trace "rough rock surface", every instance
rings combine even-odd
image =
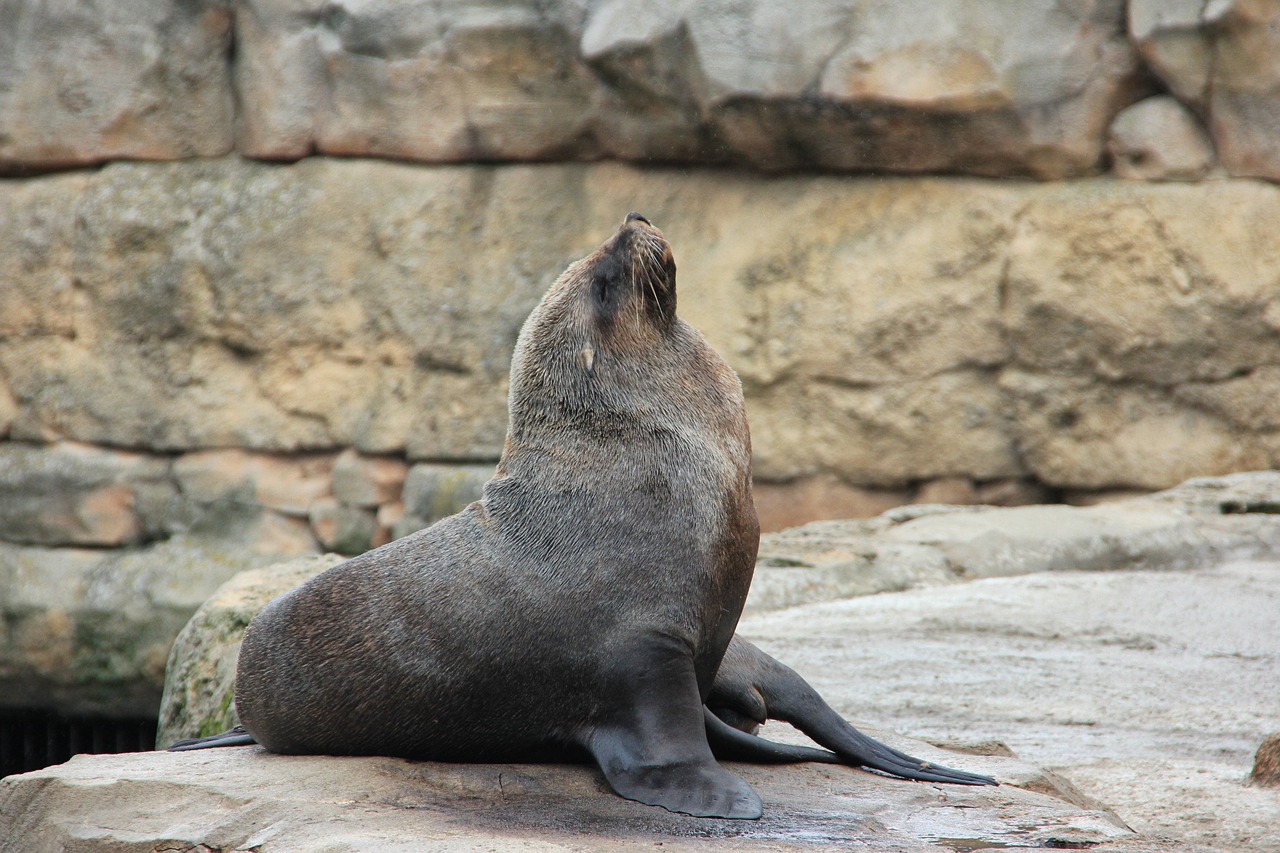
[[[1119,109],[1150,92],[1155,77],[1206,120],[1229,174],[1278,179],[1280,164],[1273,142],[1280,119],[1280,14],[1268,0],[995,0],[975,6],[962,0],[807,0],[781,7],[766,0],[688,0],[649,6],[618,0],[335,2],[325,0],[201,0],[180,4],[138,0],[101,6],[4,0],[0,19],[0,173],[48,169],[127,158],[165,160],[238,152],[271,160],[294,160],[318,153],[441,162],[630,160],[643,162],[730,163],[765,169],[920,172],[1061,178],[1098,171],[1109,124]]]
[[[88,4],[5,0],[0,3],[0,173],[15,168],[42,169],[92,164],[119,158],[167,160],[227,154],[233,147],[234,109],[229,56],[234,18],[228,0],[194,0],[177,4],[166,0],[133,0]]]
[[[218,538],[183,535],[144,549],[116,552],[94,549],[48,548],[0,544],[0,690],[0,706],[53,709],[64,713],[135,717],[153,714],[163,689],[166,664],[174,638],[197,607],[227,579],[250,567],[279,560],[278,554],[261,554]]]
[[[226,153],[232,145],[247,156],[278,160],[321,153],[444,162],[619,159],[750,164],[768,169],[799,167],[845,170],[932,171],[1059,177],[1097,171],[1107,124],[1116,111],[1141,92],[1138,56],[1124,33],[1124,4],[1118,0],[1003,0],[975,9],[959,0],[889,3],[872,0],[811,0],[782,9],[764,0],[717,0],[640,6],[622,1],[332,3],[325,0],[202,0],[176,8],[155,0],[136,0],[104,10],[18,0],[5,0],[0,38],[0,169],[45,168],[124,158],[165,159]]]
[[[1028,174],[1049,178],[1088,173],[1097,167],[1105,125],[1136,89],[1137,56],[1123,35],[1123,4],[1116,2],[997,2],[977,14],[959,0],[898,4],[843,0],[778,7],[768,2],[681,2],[654,8],[623,2],[494,3],[353,5],[256,0],[239,6],[236,80],[243,114],[240,148],[251,156],[290,160],[314,152],[445,161],[619,158],[623,159],[745,162],[758,167]]]
[[[747,612],[770,610],[809,602],[967,580],[1058,570],[1086,571],[1153,568],[1193,568],[1231,560],[1261,558],[1280,553],[1280,524],[1274,520],[1276,497],[1280,492],[1280,473],[1263,472],[1192,481],[1163,493],[1083,508],[1051,505],[1009,508],[933,506],[905,506],[869,520],[817,522],[762,538],[758,569],[747,604]]]
[[[908,491],[931,479],[965,479],[975,486],[1019,481],[1068,490],[1162,489],[1190,477],[1280,465],[1280,296],[1272,272],[1280,266],[1280,188],[1249,180],[1191,186],[1084,180],[1060,186],[929,179],[861,180],[584,166],[430,168],[313,158],[288,168],[225,160],[179,165],[114,164],[96,173],[25,181],[0,193],[0,226],[25,237],[0,249],[0,366],[14,404],[9,438],[37,443],[59,439],[175,453],[223,447],[272,452],[356,449],[367,456],[406,455],[410,461],[493,463],[505,432],[505,379],[516,332],[530,307],[568,261],[590,250],[629,208],[643,208],[672,238],[681,269],[681,310],[737,368],[745,383],[760,480],[777,484],[828,475],[857,488]]]
[[[1000,740],[1023,760],[1048,768],[1111,809],[1144,838],[1164,838],[1176,851],[1202,844],[1233,853],[1280,852],[1280,800],[1275,790],[1248,784],[1253,755],[1267,734],[1280,729],[1280,575],[1279,548],[1271,548],[1267,560],[1172,572],[1163,566],[1108,572],[1059,571],[1004,577],[812,605],[746,616],[740,630],[765,650],[796,667],[841,713],[936,742]]]
[[[1129,0],[1129,28],[1134,41],[1148,65],[1179,99],[1205,116],[1222,164],[1230,175],[1280,179],[1280,148],[1274,143],[1280,133],[1280,6],[1269,0],[1222,0],[1216,3],[1199,0]]]
[[[733,766],[762,795],[766,815],[756,822],[690,818],[624,800],[611,793],[592,767],[517,765],[450,765],[383,758],[290,757],[271,755],[254,746],[199,753],[149,753],[115,756],[81,756],[66,764],[0,781],[0,852],[52,853],[73,842],[84,853],[198,849],[277,851],[464,851],[708,850],[812,851],[843,843],[873,850],[948,853],[986,841],[999,846],[1057,847],[1106,845],[1105,849],[1133,853],[1197,849],[1146,843],[1097,804],[1076,804],[1070,787],[1011,757],[947,754],[924,743],[890,736],[895,746],[941,761],[962,762],[1005,779],[1001,788],[968,788],[903,782],[848,768]]]

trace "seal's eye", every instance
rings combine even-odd
[[[613,315],[619,308],[625,297],[625,289],[621,284],[621,279],[614,263],[603,263],[592,275],[590,288],[597,311],[601,317],[607,317]]]

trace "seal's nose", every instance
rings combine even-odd
[[[639,213],[634,211],[627,214],[624,221],[624,224],[637,220],[647,225],[653,225],[646,217]]]

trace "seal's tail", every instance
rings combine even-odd
[[[256,743],[256,739],[242,726],[238,725],[223,733],[207,737],[181,740],[176,742],[168,747],[168,751],[182,751],[208,748],[251,745]]]

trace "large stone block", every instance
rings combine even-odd
[[[115,546],[134,544],[144,539],[175,532],[186,519],[175,483],[171,479],[167,460],[69,443],[47,446],[5,442],[0,444],[0,540],[36,545]]]
[[[1130,0],[1128,29],[1147,63],[1178,98],[1205,115],[1221,162],[1229,174],[1280,180],[1280,148],[1275,143],[1280,134],[1280,6],[1270,0],[1230,0],[1207,3],[1196,0]]]
[[[229,61],[233,14],[229,0],[198,0],[176,3],[165,0],[130,0],[88,4],[29,0],[0,1],[0,171],[75,166],[122,158],[163,160],[228,154],[233,145],[234,110]]]
[[[1254,433],[1240,428],[1221,410],[1231,407],[1231,389],[1220,389],[1221,383],[1194,386],[1197,391],[1184,394],[1141,383],[1099,383],[1084,377],[1067,377],[1010,370],[1000,379],[1012,398],[1016,438],[1024,462],[1039,480],[1062,487],[1089,490],[1124,488],[1157,489],[1189,477],[1277,467],[1280,461],[1280,423]]]
[[[1280,266],[1280,245],[1272,236],[1280,217],[1280,195],[1272,187],[1250,182],[1212,183],[1197,187],[1136,185],[1099,181],[1045,189],[1034,194],[1009,245],[1005,313],[1014,362],[1034,369],[1089,375],[1105,382],[1135,380],[1166,388],[1185,382],[1228,380],[1261,365],[1280,363],[1280,294],[1275,273]]]
[[[581,15],[573,3],[534,4],[517,2],[440,4],[423,0],[398,4],[252,0],[238,6],[236,85],[242,109],[240,150],[251,156],[295,159],[314,152],[411,158],[438,162],[551,159],[576,153],[587,124],[595,80],[577,56],[575,32]]]
[[[727,1],[690,4],[686,22],[705,79],[713,127],[748,160],[759,165],[907,171],[958,171],[973,174],[1029,174],[1050,179],[1087,173],[1099,165],[1103,133],[1112,115],[1137,92],[1136,56],[1123,35],[1123,3],[1086,0],[1064,3],[993,2],[976,5],[959,0],[902,2],[810,2],[784,5]]]
[[[425,171],[385,164],[314,161],[287,169],[224,161],[179,167],[111,166],[76,196],[71,268],[77,282],[74,305],[67,310],[76,334],[14,336],[1,345],[0,361],[22,406],[12,431],[19,437],[71,434],[99,443],[170,450],[216,447],[287,450],[355,445],[369,452],[400,451],[410,442],[424,456],[490,457],[501,447],[506,363],[518,326],[569,251],[539,243],[526,226],[508,230],[519,210],[534,209],[539,189],[518,177],[466,170]],[[494,208],[490,227],[474,230],[467,215],[478,204]]]
[[[831,381],[794,382],[771,390],[758,405],[750,406],[756,477],[776,480],[827,471],[853,483],[892,487],[918,481],[965,474],[981,481],[1018,476],[1025,471],[1007,422],[1004,396],[985,371],[962,371],[881,386],[859,387]]]

